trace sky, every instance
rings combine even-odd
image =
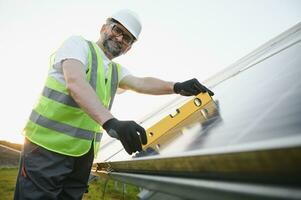
[[[35,104],[44,85],[49,67],[49,56],[62,44],[64,40],[73,35],[81,35],[87,39],[94,41],[98,39],[100,29],[106,18],[120,9],[128,8],[134,11],[139,15],[142,22],[142,32],[138,40],[129,52],[115,60],[128,69],[134,75],[143,77],[148,76],[155,77],[169,81],[183,81],[193,78],[197,78],[202,82],[254,50],[258,47],[301,21],[301,1],[297,0],[168,0],[161,1],[147,0],[113,0],[107,1],[97,0],[53,0],[49,1],[31,0],[0,0],[0,48],[1,68],[0,89],[1,93],[0,104],[0,140],[7,140],[13,142],[23,142],[22,130]],[[176,95],[152,96],[139,94],[132,92],[127,92],[116,96],[112,112],[115,117],[121,120],[138,120],[145,116],[178,96]]]

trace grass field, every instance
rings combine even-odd
[[[0,199],[3,200],[12,200],[14,191],[16,178],[18,171],[18,169],[16,168],[8,169],[2,168],[4,169],[0,169]]]
[[[108,181],[107,185],[105,190],[104,189],[105,184],[105,180],[101,179],[95,179],[90,183],[89,188],[89,192],[84,195],[83,199],[86,200],[116,200],[120,199],[133,200],[137,199],[137,194],[139,193],[139,189],[136,186],[126,185],[124,194],[123,191],[123,184],[119,183],[115,183],[115,181]],[[18,172],[17,168],[8,169],[2,168],[4,169],[0,169],[0,200],[9,200],[13,199],[16,177]],[[105,191],[105,196],[103,195],[103,191]]]

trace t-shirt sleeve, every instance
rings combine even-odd
[[[126,68],[121,65],[120,68],[120,80],[122,80],[125,76],[130,75],[131,75],[131,72]]]
[[[65,40],[61,47],[57,50],[55,55],[53,67],[58,70],[61,71],[62,69],[61,62],[67,59],[74,59],[79,60],[84,66],[86,71],[88,62],[87,58],[88,52],[88,46],[85,40],[80,36],[72,36]]]

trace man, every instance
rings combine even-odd
[[[207,92],[211,95],[215,95],[211,91],[194,79],[183,82],[173,83],[150,77],[141,78],[131,75],[127,69],[111,60],[129,51],[133,44],[137,40],[141,30],[141,23],[134,12],[127,10],[121,10],[108,19],[106,23],[101,27],[99,40],[95,43],[86,40],[79,36],[74,36],[66,40],[56,53],[52,62],[46,83],[38,103],[32,112],[24,130],[25,139],[15,193],[15,199],[81,199],[87,188],[87,183],[94,157],[98,149],[103,128],[112,137],[118,138],[129,155],[142,149],[141,145],[148,143],[144,128],[133,121],[121,121],[117,119],[109,112],[117,89],[131,90],[141,93],[157,95],[178,93],[187,96],[195,95],[201,92]]]

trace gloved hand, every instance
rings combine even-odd
[[[178,82],[174,84],[174,92],[183,96],[189,96],[196,95],[200,93],[208,92],[210,96],[213,96],[214,94],[213,92],[199,82],[197,79],[193,78],[193,79],[183,82]]]
[[[137,151],[141,151],[142,147],[141,143],[145,145],[147,142],[146,132],[145,129],[133,121],[120,121],[115,118],[113,118],[106,121],[103,125],[103,127],[110,136],[116,138],[120,140],[127,153],[131,155],[133,153]]]

